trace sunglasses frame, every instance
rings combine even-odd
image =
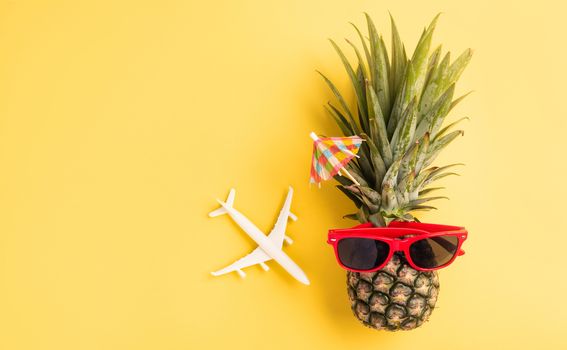
[[[440,269],[449,265],[459,256],[464,255],[465,252],[461,249],[463,242],[467,239],[468,233],[464,227],[426,223],[410,222],[402,222],[392,221],[388,227],[375,227],[370,223],[362,224],[351,228],[341,229],[333,229],[329,230],[327,243],[333,246],[337,261],[342,268],[354,272],[374,272],[383,268],[391,259],[395,252],[400,251],[404,253],[406,259],[411,267],[419,271],[431,271]],[[363,238],[379,240],[389,245],[389,250],[388,256],[380,266],[367,270],[359,270],[348,267],[343,264],[339,258],[338,247],[339,241],[346,238]],[[440,266],[433,268],[423,268],[416,265],[412,259],[409,250],[412,244],[420,240],[440,236],[456,236],[458,240],[457,252],[453,256],[448,262]]]

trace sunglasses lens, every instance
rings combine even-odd
[[[389,245],[386,243],[378,240],[363,238],[344,238],[338,242],[337,247],[338,255],[341,263],[346,267],[357,270],[370,270],[379,266],[384,263],[389,254]]]
[[[436,268],[444,265],[450,261],[456,254],[458,247],[458,237],[454,236],[439,236],[437,237],[426,238],[415,242],[410,246],[409,250],[411,258],[416,265],[422,268]]]

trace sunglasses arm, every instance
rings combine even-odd
[[[465,251],[461,249],[458,253],[458,256],[461,256],[465,254]]]

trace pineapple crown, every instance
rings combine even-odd
[[[365,13],[368,29],[368,38],[351,22],[361,41],[364,55],[355,44],[346,39],[356,55],[357,61],[355,70],[341,49],[334,41],[330,40],[343,63],[354,89],[356,100],[356,113],[352,111],[337,88],[326,76],[319,72],[336,98],[338,107],[329,102],[325,107],[346,136],[359,135],[366,140],[361,147],[359,153],[360,158],[349,163],[346,168],[361,185],[356,185],[347,178],[335,176],[340,190],[354,202],[358,209],[357,213],[344,216],[362,222],[371,222],[376,226],[384,226],[393,220],[416,221],[411,212],[436,209],[423,203],[446,197],[426,196],[439,188],[428,187],[437,180],[450,175],[458,175],[449,169],[460,164],[454,164],[438,167],[430,165],[445,147],[464,132],[460,130],[452,130],[464,117],[442,128],[446,116],[468,93],[453,100],[455,84],[472,56],[472,49],[467,49],[451,64],[449,51],[441,58],[441,45],[430,53],[432,37],[439,15],[423,31],[411,59],[408,59],[393,18],[391,16],[391,49],[389,53],[370,16]]]

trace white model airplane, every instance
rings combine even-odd
[[[209,213],[209,217],[215,217],[221,215],[228,214],[259,246],[249,254],[230,265],[211,274],[217,276],[235,271],[242,277],[246,276],[242,269],[254,265],[258,264],[266,271],[270,269],[264,262],[274,259],[277,262],[292,276],[302,283],[309,285],[310,283],[306,275],[296,263],[283,252],[282,248],[284,239],[289,245],[293,242],[289,237],[285,235],[286,226],[289,218],[295,221],[298,218],[290,211],[293,189],[289,186],[289,191],[274,227],[271,232],[267,236],[247,218],[233,207],[235,194],[235,190],[232,188],[225,203],[217,199],[221,207]]]

